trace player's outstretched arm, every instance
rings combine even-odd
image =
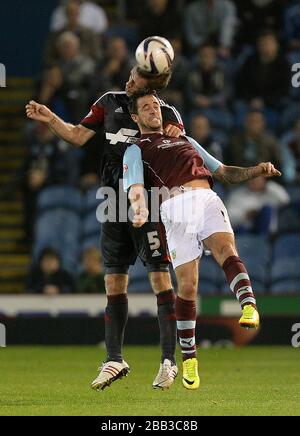
[[[26,113],[28,118],[38,121],[46,123],[51,130],[59,137],[65,141],[70,143],[78,147],[83,146],[91,137],[95,135],[95,132],[81,125],[75,126],[71,124],[65,122],[50,110],[47,106],[43,105],[31,100],[26,106]]]
[[[271,162],[261,163],[256,166],[247,168],[221,165],[214,174],[214,177],[219,181],[226,184],[236,184],[248,181],[255,178],[260,176],[268,178],[273,177],[281,177],[281,172],[277,170]]]
[[[143,184],[137,184],[131,186],[128,196],[130,200],[131,206],[133,210],[134,214],[133,222],[133,226],[138,228],[143,226],[148,220],[149,212],[146,203],[145,193]]]

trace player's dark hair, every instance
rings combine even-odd
[[[168,73],[155,75],[151,73],[146,72],[142,70],[138,67],[136,67],[136,71],[140,77],[147,80],[148,82],[148,88],[154,91],[158,91],[163,89],[167,87],[170,81],[172,74],[172,73],[171,69]]]
[[[140,91],[134,94],[133,95],[130,99],[128,105],[128,109],[131,115],[132,114],[137,114],[138,112],[138,100],[143,97],[148,96],[153,96],[157,98],[159,98],[156,92],[150,89],[148,89],[146,90]]]

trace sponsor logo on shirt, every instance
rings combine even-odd
[[[111,145],[115,145],[119,143],[135,143],[137,138],[136,139],[136,135],[139,133],[138,130],[136,130],[121,128],[116,134],[110,133],[106,133],[106,139],[109,140]]]

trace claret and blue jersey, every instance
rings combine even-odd
[[[124,155],[123,164],[123,176],[124,190],[127,191],[132,185],[139,184],[161,187],[167,187],[169,190],[176,186],[180,186],[195,179],[207,178],[212,186],[212,180],[211,173],[214,173],[223,164],[213,157],[192,138],[188,137],[174,138],[168,138],[161,134],[151,134],[149,135],[142,135],[140,140],[135,144],[128,147]]]

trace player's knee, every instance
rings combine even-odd
[[[149,277],[151,285],[151,286],[154,292],[157,293],[168,290],[172,288],[172,283],[171,278],[169,273],[165,272],[153,272],[149,274]]]
[[[188,278],[180,281],[179,286],[179,296],[184,299],[191,299],[195,298],[197,294],[197,290],[198,282],[196,278]]]
[[[128,275],[107,274],[105,277],[105,283],[106,293],[109,295],[115,295],[125,293],[127,292],[128,284]]]

